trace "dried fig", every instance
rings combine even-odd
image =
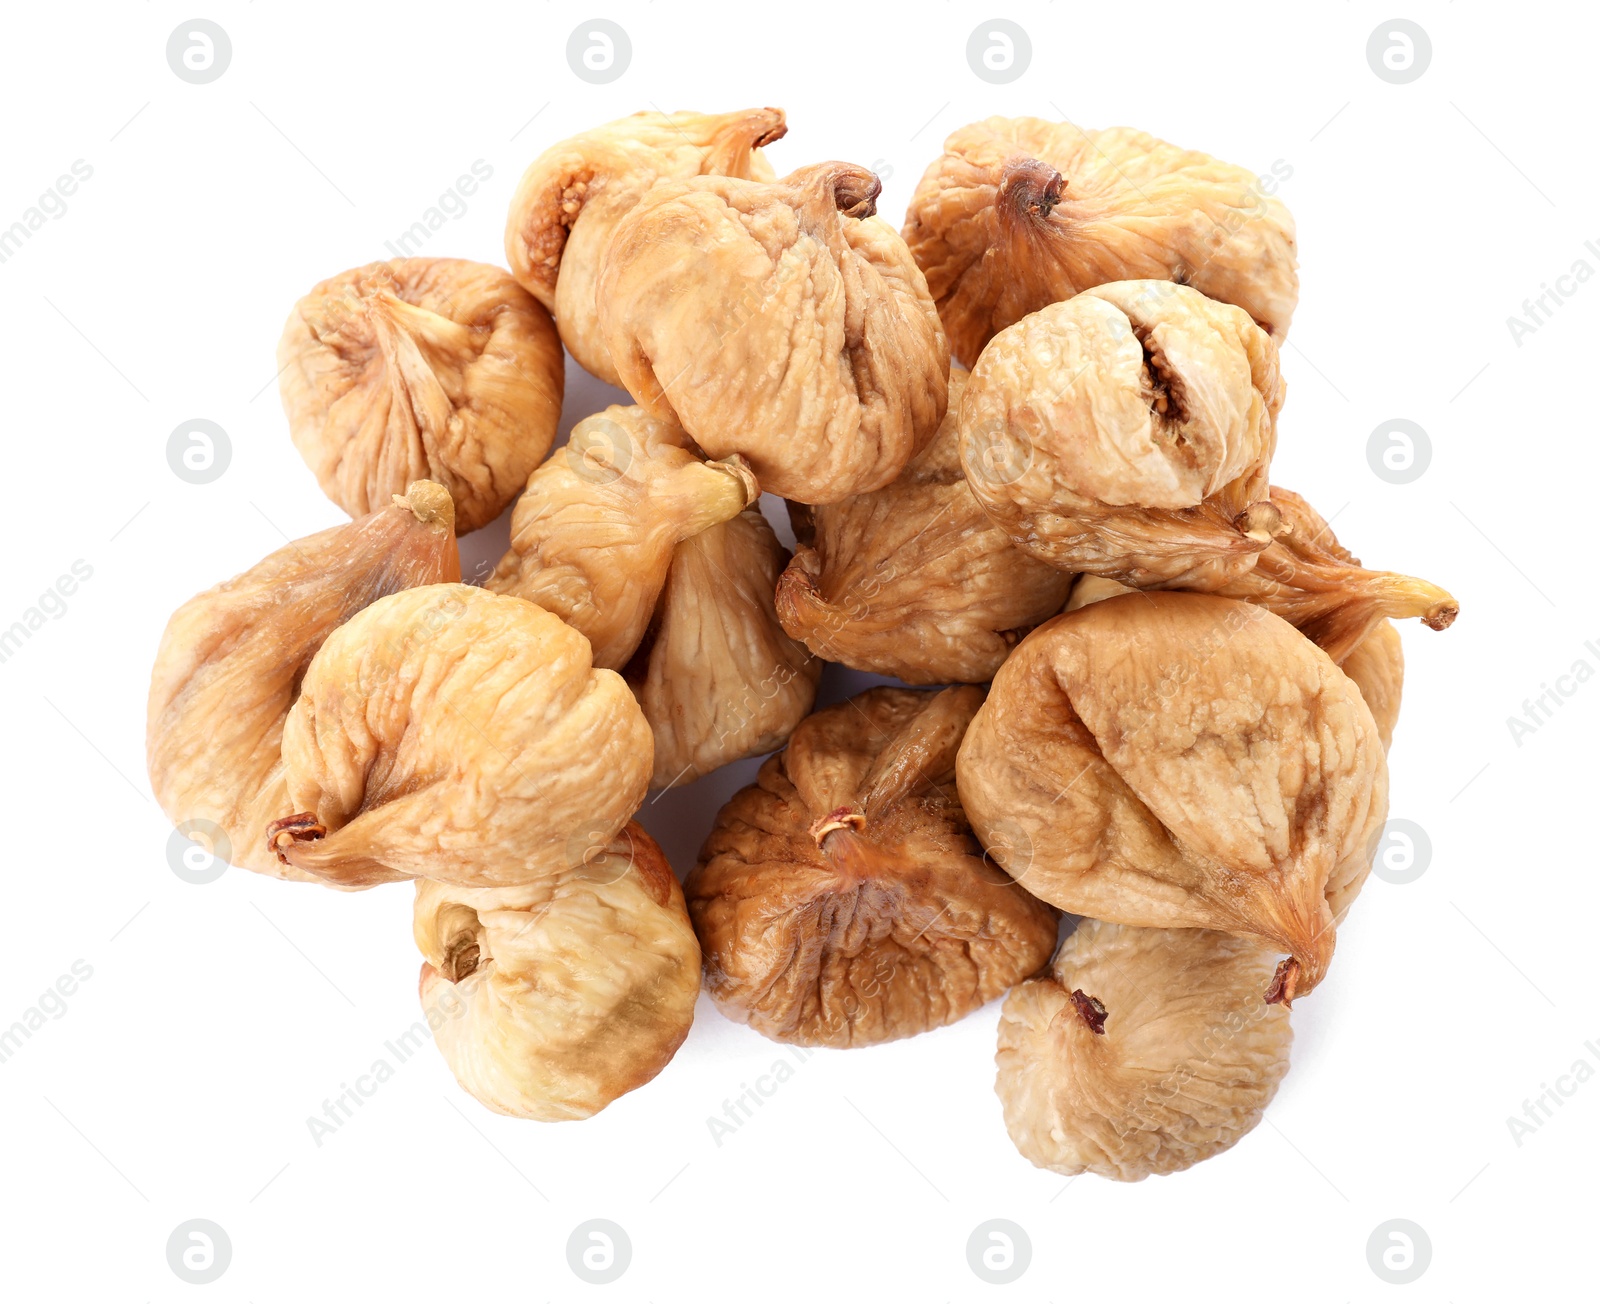
[[[295,444],[328,497],[354,517],[374,510],[416,478],[442,482],[455,500],[457,532],[468,533],[494,520],[511,502],[554,439],[562,401],[565,366],[558,336],[546,312],[501,269],[464,260],[423,258],[374,263],[323,281],[295,305],[278,347],[280,392]]]
[[[337,884],[354,887],[421,876],[469,888],[527,884],[568,870],[590,843],[602,844],[621,829],[646,795],[653,751],[649,728],[620,675],[592,667],[589,643],[583,636],[535,604],[458,583],[412,589],[378,601],[334,632],[311,662],[283,732],[283,752],[289,812],[266,829],[267,842],[287,865]]]
[[[1036,896],[1075,914],[1146,927],[1202,927],[1260,939],[1289,955],[1268,999],[1288,1000],[1318,985],[1333,954],[1335,921],[1365,874],[1387,809],[1387,768],[1376,725],[1356,686],[1310,641],[1262,607],[1209,595],[1159,592],[1114,596],[1053,619],[1024,640],[1002,667],[961,748],[957,769],[960,797],[978,837],[996,859]]]
[[[1106,282],[1155,278],[1189,285],[1210,298],[1238,306],[1270,335],[1285,336],[1298,298],[1294,224],[1288,211],[1250,172],[1126,127],[1087,132],[1070,123],[994,117],[962,128],[945,140],[945,153],[928,168],[908,207],[904,235],[937,303],[957,359],[971,367],[991,337],[1033,312]]]
[[[956,416],[968,373],[955,367],[949,377],[949,410],[934,439],[887,488],[810,510],[800,527],[806,538],[778,582],[776,602],[783,628],[822,658],[917,684],[988,682],[1015,643],[1034,626],[1060,610],[1072,578],[1014,547],[973,498],[960,464]]]
[[[1158,281],[1106,284],[1032,314],[997,335],[974,367],[959,413],[962,464],[976,499],[1019,548],[1063,570],[1101,575],[1138,588],[1177,587],[1212,589],[1250,568],[1282,523],[1268,498],[1268,474],[1283,396],[1276,347],[1242,310],[1210,301],[1192,289]]]
[[[1341,664],[1344,673],[1356,684],[1373,715],[1384,750],[1388,751],[1399,716],[1404,674],[1404,656],[1399,632],[1389,620],[1380,620],[1364,638],[1356,644]]]
[[[1366,570],[1337,540],[1327,522],[1299,495],[1273,485],[1269,498],[1282,520],[1282,527],[1251,570],[1235,576],[1214,591],[1262,605],[1296,626],[1339,663],[1386,618],[1420,617],[1431,630],[1447,629],[1460,611],[1456,600],[1442,588],[1411,576]]]
[[[427,880],[417,882],[413,933],[424,957],[418,991],[436,1042],[461,1086],[491,1110],[515,1117],[552,1121],[590,1117],[621,1095],[650,1081],[664,1068],[688,1033],[700,982],[700,954],[677,882],[660,849],[636,823],[630,823],[574,873],[516,887],[469,889]]]
[[[1261,1003],[1260,992],[1273,975],[1274,954],[1259,943],[1204,929],[1143,929],[1085,919],[1063,944],[1048,975],[1019,985],[1006,997],[999,1025],[996,1087],[1013,1144],[1034,1164],[1071,1177],[1088,1171],[1124,1182],[1175,1172],[1226,1150],[1257,1125],[1289,1066],[1292,1032],[1287,1009]]]
[[[525,172],[512,201],[505,232],[505,251],[515,279],[554,315],[564,344],[584,369],[619,388],[622,383],[598,330],[595,289],[601,258],[618,222],[657,181],[708,174],[771,181],[774,175],[760,148],[781,138],[787,130],[782,109],[761,108],[723,114],[640,112],[572,137],[546,150]]]
[[[766,761],[755,784],[740,791],[721,812],[684,890],[703,950],[708,991],[725,1014],[776,1040],[808,1045],[859,1046],[905,1037],[955,1021],[1045,964],[1056,939],[1055,913],[983,861],[951,783],[956,748],[983,695],[977,687],[957,687],[935,694],[879,687],[810,716],[797,727],[786,751]]]
[[[285,810],[288,801],[280,752],[284,723],[299,692],[301,678],[323,640],[349,617],[377,599],[410,587],[460,579],[451,500],[442,486],[422,480],[378,512],[288,544],[242,574],[187,601],[168,621],[155,662],[148,699],[147,762],[152,791],[173,823],[211,824],[226,840],[226,850],[212,831],[213,851],[237,866],[284,878],[310,880],[314,877],[281,863],[262,842],[267,823]]]
[[[523,597],[558,615],[591,641],[596,666],[619,670],[630,660],[644,635],[671,566],[675,546],[717,523],[732,519],[759,497],[759,488],[742,458],[706,463],[674,422],[655,419],[638,407],[613,406],[578,423],[567,444],[533,472],[512,516],[512,544],[487,582],[489,590]]]
[[[830,502],[886,486],[932,437],[945,411],[948,348],[925,283],[897,233],[873,214],[881,183],[870,171],[844,163],[823,163],[768,183],[712,175],[659,183],[619,224],[602,262],[597,295],[601,332],[624,386],[655,417],[675,416],[710,457],[745,454],[765,490],[806,503]]]
[[[782,631],[774,607],[774,586],[788,556],[761,513],[753,507],[678,544],[647,641],[627,673],[655,737],[653,788],[687,783],[732,761],[768,753],[781,746],[812,707],[822,663]]]

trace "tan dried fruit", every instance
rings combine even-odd
[[[1106,284],[1032,314],[995,337],[972,372],[959,413],[962,464],[975,497],[1017,547],[1063,570],[1100,575],[1136,587],[1214,588],[1252,567],[1281,524],[1268,496],[1268,477],[1283,394],[1275,345],[1242,311],[1166,281]]]
[[[1318,985],[1333,954],[1336,920],[1364,879],[1387,809],[1387,768],[1376,725],[1357,688],[1322,651],[1284,621],[1257,606],[1205,594],[1135,593],[1092,603],[1039,627],[1003,665],[962,746],[957,768],[960,796],[976,833],[995,859],[1035,895],[1075,914],[1145,927],[1202,927],[1260,939],[1288,954],[1268,999],[1286,1001]]]
[[[774,174],[760,149],[786,134],[783,110],[760,108],[722,114],[640,112],[572,137],[546,150],[524,173],[511,205],[505,231],[505,251],[514,276],[555,317],[564,345],[588,372],[619,388],[622,383],[598,330],[595,288],[601,260],[617,224],[658,180],[717,174],[770,182]]]
[[[1031,313],[1106,282],[1156,278],[1189,285],[1210,298],[1238,306],[1275,338],[1286,335],[1298,296],[1294,223],[1286,207],[1249,171],[1125,127],[1086,132],[1070,123],[994,117],[962,128],[945,140],[945,153],[925,172],[908,208],[904,236],[928,281],[958,360],[971,367],[991,337]]]
[[[1404,673],[1404,660],[1400,633],[1390,621],[1381,619],[1368,634],[1354,647],[1341,664],[1344,673],[1356,684],[1373,715],[1385,752],[1389,749],[1400,711]]]
[[[756,784],[741,790],[721,812],[684,890],[705,955],[707,989],[725,1014],[776,1040],[808,1045],[859,1046],[910,1036],[957,1020],[1043,965],[1055,943],[1055,914],[984,861],[953,790],[952,767],[963,732],[982,698],[982,689],[961,686],[935,694],[879,687],[808,717],[795,731],[786,751],[764,763]]]
[[[466,533],[493,521],[509,504],[553,442],[562,403],[564,363],[560,342],[547,313],[501,269],[465,260],[418,258],[369,264],[324,281],[296,304],[279,343],[280,391],[294,443],[328,497],[354,517],[375,510],[417,478],[443,483],[455,500],[457,532]]]
[[[1260,1002],[1260,992],[1273,976],[1273,952],[1250,940],[1198,929],[1149,929],[1085,920],[1064,943],[1048,976],[1024,983],[1007,995],[999,1025],[996,1090],[1002,1102],[1008,1132],[1021,1154],[1036,1165],[1072,1177],[1087,1171],[1125,1182],[1176,1172],[1226,1150],[1257,1125],[1289,1066],[1292,1032],[1288,1010]]]
[[[1214,591],[1262,605],[1296,626],[1340,664],[1386,618],[1419,617],[1431,630],[1449,628],[1460,609],[1455,599],[1439,586],[1406,575],[1366,570],[1338,541],[1327,522],[1299,495],[1273,485],[1269,498],[1282,519],[1282,527],[1251,570],[1236,576]]]
[[[711,176],[659,183],[619,224],[604,257],[597,292],[601,331],[623,384],[652,415],[676,418],[712,458],[743,453],[766,490],[804,503],[825,503],[885,486],[933,436],[946,408],[947,345],[924,280],[897,233],[873,214],[881,183],[868,170],[838,162],[808,166],[772,183]]]
[[[1073,578],[1014,547],[974,499],[961,467],[956,415],[968,373],[955,367],[949,377],[949,410],[934,439],[887,488],[795,514],[801,545],[777,584],[777,611],[786,631],[824,659],[918,684],[987,682],[1022,635],[1060,610]]]
[[[649,728],[620,675],[592,668],[589,642],[552,614],[524,600],[453,583],[413,589],[376,602],[333,633],[310,664],[282,736],[289,803],[265,836],[284,863],[337,884],[357,887],[418,876],[469,887],[510,886],[565,873],[591,845],[602,845],[620,830],[647,793],[652,747]]]
[[[168,818],[211,845],[213,853],[235,865],[279,877],[312,881],[312,876],[280,863],[263,842],[267,824],[286,810],[287,796],[280,749],[284,723],[299,693],[301,678],[324,639],[352,615],[377,599],[413,586],[457,581],[460,575],[451,501],[441,485],[417,481],[404,497],[368,516],[290,543],[242,574],[187,601],[168,621],[155,662],[148,699],[147,764],[152,790]]]
[[[687,1036],[700,983],[700,954],[676,880],[659,847],[632,822],[574,873],[518,887],[471,889],[419,880],[414,910],[414,937],[424,956],[418,991],[434,1040],[460,1084],[484,1105],[504,1115],[549,1121],[586,1118],[657,1076]]]
[[[637,407],[613,406],[578,423],[565,446],[533,472],[511,518],[512,544],[485,585],[492,591],[520,596],[558,615],[591,641],[596,666],[619,670],[628,663],[645,634],[679,543],[718,523],[732,519],[758,498],[760,490],[742,458],[707,463],[695,452],[677,423],[655,419]]]
[[[678,544],[648,637],[627,673],[656,739],[652,787],[679,786],[738,759],[766,754],[781,746],[812,707],[823,663],[782,631],[774,607],[774,586],[789,556],[760,512],[753,507]]]

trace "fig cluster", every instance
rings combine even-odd
[[[1293,219],[1245,170],[1132,130],[994,117],[954,132],[917,187],[901,231],[878,216],[879,178],[849,161],[804,162],[780,176],[766,153],[787,131],[780,108],[639,113],[550,146],[516,186],[505,230],[506,269],[446,257],[376,262],[320,281],[292,309],[278,352],[289,437],[326,496],[351,519],[291,543],[176,610],[157,649],[146,716],[149,782],[171,821],[236,867],[352,892],[409,881],[423,1006],[449,1070],[489,1110],[547,1121],[585,1119],[659,1075],[690,1034],[698,993],[757,1035],[806,1047],[857,1048],[932,1032],[998,1001],[998,1121],[1034,1165],[1125,1180],[1178,1171],[1232,1147],[1258,1123],[1289,1066],[1291,1005],[1337,974],[1337,935],[1368,875],[1384,827],[1404,672],[1399,619],[1448,628],[1458,603],[1433,582],[1363,567],[1306,499],[1272,481],[1286,390],[1278,355],[1299,299]],[[718,811],[694,865],[673,866],[638,820],[651,797],[745,760],[752,779]],[[561,417],[567,356],[632,401]],[[505,517],[510,547],[464,584],[457,538]],[[897,680],[846,695],[830,664]]]

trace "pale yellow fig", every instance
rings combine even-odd
[[[563,398],[564,362],[559,339],[547,313],[503,269],[456,259],[420,258],[374,263],[323,281],[294,306],[278,348],[280,390],[293,441],[328,497],[354,517],[378,509],[417,478],[443,483],[454,499],[458,533],[470,532],[492,521],[511,502],[554,439]]]
[[[566,444],[533,472],[511,518],[511,546],[485,585],[492,591],[524,597],[559,616],[591,641],[596,666],[619,670],[628,663],[645,634],[679,543],[737,515],[758,498],[760,491],[746,464],[738,457],[707,463],[673,421],[653,418],[638,407],[613,406],[578,423]]]
[[[418,992],[435,1041],[461,1086],[491,1110],[514,1117],[550,1121],[588,1118],[620,1096],[649,1082],[664,1068],[688,1033],[700,984],[700,953],[677,882],[659,847],[632,822],[568,874],[521,886],[472,889],[426,880],[417,882],[413,934],[424,956]]]
[[[831,502],[888,485],[933,436],[945,411],[948,346],[921,273],[895,231],[873,215],[881,183],[869,170],[836,161],[803,168],[774,183],[708,175],[659,183],[619,223],[604,256],[596,296],[602,334],[623,385],[653,416],[675,417],[713,459],[739,453],[748,458],[763,489],[806,504]]]
[[[1253,938],[1287,954],[1267,999],[1289,1001],[1320,983],[1333,955],[1336,921],[1361,887],[1387,812],[1387,767],[1376,723],[1356,686],[1312,641],[1260,606],[1202,594],[1141,592],[1098,600],[1046,623],[1021,643],[997,674],[988,699],[968,730],[957,765],[960,796],[974,829],[993,857],[1036,896],[1074,914],[1145,927],[1201,927]]]
[[[755,784],[739,792],[720,813],[684,891],[704,951],[707,990],[725,1014],[776,1040],[807,1045],[859,1046],[903,1038],[958,1020],[1044,965],[1055,943],[1056,915],[987,861],[971,834],[952,782],[956,751],[983,691],[961,686],[936,694],[882,686],[810,716],[796,728],[786,751],[766,761]]]
[[[195,841],[234,865],[283,878],[309,880],[314,877],[280,862],[265,845],[266,826],[285,811],[288,800],[280,751],[284,723],[298,695],[301,679],[324,639],[365,605],[402,589],[460,579],[451,498],[438,483],[412,483],[406,495],[366,517],[289,543],[244,573],[189,600],[168,621],[152,672],[147,715],[147,764],[152,790],[166,815]]]
[[[1087,131],[1067,122],[993,117],[955,131],[923,177],[908,207],[904,235],[928,282],[958,360],[971,367],[991,337],[1033,312],[1106,282],[1156,278],[1192,286],[1207,297],[1237,306],[1277,339],[1286,335],[1298,296],[1294,220],[1273,194],[1278,178],[1264,177],[1129,128]]]
[[[787,130],[782,109],[758,108],[723,114],[640,112],[576,135],[549,148],[525,171],[512,201],[505,230],[505,252],[515,279],[554,315],[563,343],[585,370],[618,388],[622,383],[597,328],[596,285],[601,259],[618,222],[657,181],[704,175],[722,175],[768,181],[775,175],[760,148],[781,138]]]
[[[1063,570],[1104,576],[1137,588],[1214,589],[1251,568],[1283,524],[1269,498],[1269,470],[1283,396],[1276,347],[1243,311],[1163,280],[1106,284],[1036,312],[998,334],[981,356],[966,387],[959,413],[961,459],[972,493],[1017,547]]]
[[[758,509],[751,508],[678,544],[649,634],[627,673],[655,737],[653,788],[683,785],[737,759],[769,753],[782,745],[813,704],[823,663],[783,632],[774,609],[774,586],[789,556]]]
[[[1021,636],[1060,610],[1073,578],[1016,548],[978,504],[961,469],[956,416],[968,373],[955,367],[949,377],[949,409],[933,441],[884,489],[812,509],[792,508],[801,545],[777,584],[776,603],[784,628],[824,659],[918,684],[987,682]]]
[[[1385,750],[1389,749],[1399,716],[1404,676],[1404,658],[1400,634],[1391,621],[1382,619],[1353,648],[1340,666],[1360,690],[1373,715]]]
[[[1009,1134],[1022,1155],[1036,1165],[1071,1177],[1088,1172],[1125,1182],[1173,1173],[1227,1150],[1257,1125],[1289,1067],[1292,1032],[1288,1009],[1262,1003],[1260,993],[1273,977],[1274,952],[1258,942],[1203,929],[1143,929],[1085,919],[1063,944],[1048,974],[1015,987],[1004,1002],[999,1025],[996,1086]]]
[[[594,667],[585,637],[534,603],[456,583],[412,589],[374,603],[331,634],[312,660],[283,731],[287,807],[263,835],[284,863],[338,885],[358,886],[410,878],[431,878],[466,887],[509,887],[568,872],[590,846],[602,845],[624,825],[646,795],[653,760],[650,730],[621,676]]]

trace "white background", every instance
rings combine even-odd
[[[1,1070],[0,1289],[14,1300],[650,1300],[755,1298],[1493,1300],[1590,1293],[1600,1081],[1587,1082],[1519,1146],[1505,1121],[1581,1058],[1600,1068],[1600,1000],[1593,991],[1595,728],[1600,685],[1590,681],[1518,747],[1505,720],[1581,657],[1600,669],[1593,563],[1596,419],[1590,384],[1600,284],[1587,283],[1519,348],[1505,320],[1600,240],[1590,56],[1599,32],[1575,7],[1411,4],[1434,49],[1423,77],[1400,87],[1374,76],[1364,49],[1389,6],[994,4],[607,5],[631,36],[632,65],[608,86],[581,82],[565,62],[566,39],[586,9],[540,5],[153,4],[8,6],[0,46],[0,227],[17,219],[79,158],[94,174],[0,271],[7,563],[0,572],[0,627],[17,618],[79,558],[94,574],[0,671],[7,831],[0,1027],[82,959],[94,974]],[[536,1125],[483,1111],[428,1046],[319,1149],[305,1123],[418,1017],[408,886],[348,896],[231,872],[206,887],[178,880],[143,772],[144,693],[159,633],[174,606],[293,538],[341,520],[291,447],[273,383],[275,342],[291,303],[318,279],[374,259],[479,158],[494,176],[421,252],[501,262],[504,212],[522,168],[550,142],[642,107],[719,109],[781,104],[792,126],[768,155],[779,170],[834,156],[877,167],[892,222],[948,131],[996,112],[1135,126],[1265,173],[1286,162],[1303,267],[1274,480],[1307,494],[1365,560],[1444,582],[1463,605],[1447,634],[1406,627],[1406,700],[1393,754],[1393,812],[1428,831],[1433,858],[1414,883],[1371,881],[1345,928],[1329,981],[1296,1008],[1294,1064],[1266,1122],[1230,1153],[1182,1174],[1129,1186],[1035,1170],[1010,1147],[992,1089],[995,1004],[948,1030],[874,1049],[818,1053],[720,1148],[705,1121],[786,1052],[702,1005],[686,1045],[657,1080],[584,1124]],[[647,816],[684,874],[718,804],[754,771],[752,762],[661,801]],[[221,1224],[234,1247],[227,1274],[204,1288],[179,1282],[165,1261],[168,1233],[190,1217]],[[198,13],[228,30],[233,62],[212,85],[186,85],[165,62],[168,33]],[[1013,1286],[989,1286],[967,1267],[967,1236],[991,1217],[1015,1221],[1032,1241],[1031,1267]],[[581,1283],[565,1259],[568,1233],[594,1216],[627,1230],[633,1264],[613,1286]],[[974,26],[1002,15],[1031,34],[1032,65],[1009,85],[980,82],[964,56]],[[233,443],[227,474],[196,487],[168,470],[167,435],[192,416],[220,422]],[[1368,468],[1368,434],[1395,416],[1427,429],[1434,457],[1420,480],[1394,487]],[[1367,1265],[1368,1235],[1391,1217],[1423,1227],[1433,1261],[1415,1284],[1387,1285]],[[606,396],[571,370],[565,428]],[[495,540],[467,540],[467,564],[499,554]]]

